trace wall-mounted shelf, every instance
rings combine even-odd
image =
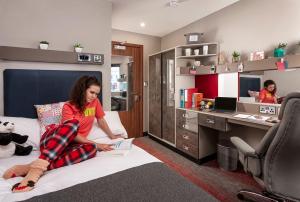
[[[195,59],[204,57],[208,57],[217,56],[217,54],[208,54],[206,55],[195,55],[185,56],[181,56],[175,57],[178,59]]]
[[[243,62],[244,67],[244,71],[246,72],[251,71],[256,71],[271,70],[275,70],[277,69],[276,62],[278,62],[280,58],[267,58],[269,59],[265,59],[253,61],[247,61]]]
[[[14,47],[4,46],[0,46],[0,59],[5,60],[14,61],[35,62],[56,63],[79,64],[101,65],[104,64],[104,55],[102,54],[83,53],[79,53],[67,51],[49,50],[45,50],[29,48]]]
[[[193,44],[189,44],[176,47],[177,51],[176,55],[176,59],[195,59],[199,58],[217,56],[218,50],[218,43],[212,42],[214,43],[209,43]],[[199,51],[197,52],[199,53],[195,53],[195,50]],[[191,54],[187,54],[187,51],[191,52],[189,53]],[[206,45],[206,50],[204,50],[205,48]]]
[[[208,45],[218,45],[218,43],[216,42],[212,42],[210,43],[193,44],[188,44],[179,46],[176,48],[194,48],[201,47],[206,45],[210,46]]]
[[[190,67],[179,67],[180,69],[180,74],[176,74],[179,76],[190,76],[201,75],[214,74],[216,73],[211,71],[211,66],[207,66],[201,65],[200,67],[196,67],[195,69],[195,73],[190,73]]]

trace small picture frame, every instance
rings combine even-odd
[[[199,40],[199,36],[197,35],[190,35],[189,38],[189,42],[197,42]]]
[[[250,59],[248,60],[252,61],[261,60],[265,58],[264,55],[264,51],[258,51],[250,53]]]

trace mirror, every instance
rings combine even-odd
[[[111,110],[114,111],[126,111],[130,110],[131,103],[132,81],[132,73],[131,75],[132,67],[132,57],[128,56],[122,56],[114,55],[111,59]]]
[[[264,71],[260,71],[244,73],[240,73],[239,78],[239,100],[242,102],[258,102],[265,103],[280,104],[284,98],[288,93],[300,90],[300,69],[290,69],[283,71],[274,70]],[[276,91],[272,91],[276,84]],[[264,84],[266,84],[266,88],[265,89]],[[265,81],[270,80],[267,82]]]

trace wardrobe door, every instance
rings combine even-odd
[[[171,143],[175,143],[175,102],[174,98],[175,88],[175,50],[172,50],[162,54],[162,138],[166,140]]]
[[[149,133],[160,138],[162,138],[161,129],[161,54],[157,54],[159,55],[150,56],[149,59]]]

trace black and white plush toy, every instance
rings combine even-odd
[[[34,147],[30,146],[25,147],[19,144],[23,144],[27,141],[28,137],[29,136],[17,134],[12,132],[14,129],[14,124],[10,122],[6,122],[0,121],[0,158],[6,158],[10,157],[14,155],[21,156],[29,155],[33,148]]]

